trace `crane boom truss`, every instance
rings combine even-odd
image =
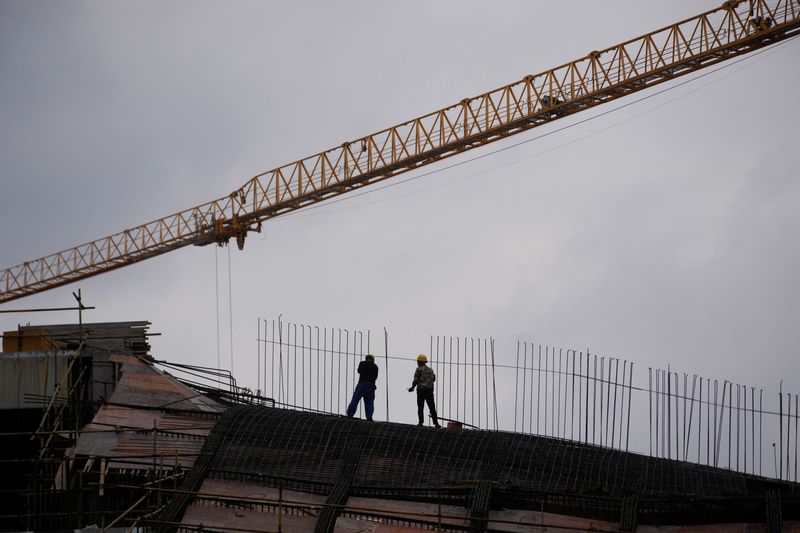
[[[0,303],[42,291],[143,260],[184,246],[226,242],[236,236],[241,248],[247,231],[260,231],[261,222],[442,159],[530,129],[793,36],[800,34],[800,0],[730,0],[718,8],[565,64],[370,135],[258,175],[227,196],[103,238],[3,270],[0,274]]]

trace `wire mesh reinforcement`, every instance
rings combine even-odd
[[[389,423],[375,423],[364,436],[364,422],[337,417],[256,406],[234,408],[224,415],[219,431],[223,431],[218,451],[208,467],[209,476],[250,481],[280,479],[287,483],[316,485],[326,495],[340,479],[354,442],[363,440],[363,449],[356,463],[352,484],[354,492],[384,490],[445,489],[485,480],[521,490],[551,493],[600,495],[620,497],[630,494],[665,497],[726,497],[761,495],[772,483],[754,477],[711,467],[634,454],[568,441],[502,432],[436,430]]]

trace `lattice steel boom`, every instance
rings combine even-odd
[[[498,140],[794,36],[800,34],[800,0],[730,0],[718,8],[603,50],[592,51],[585,57],[488,92],[384,130],[344,143],[340,146],[254,176],[241,187],[223,198],[69,249],[5,269],[0,276],[0,302],[9,301],[153,257],[184,246],[223,243],[234,237],[241,249],[248,231],[261,231],[261,222],[465,151]]]

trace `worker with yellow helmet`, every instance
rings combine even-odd
[[[407,391],[412,392],[417,388],[418,425],[423,427],[424,421],[423,412],[424,404],[427,403],[434,426],[440,428],[438,421],[434,398],[434,383],[436,379],[434,371],[427,365],[427,356],[424,354],[419,354],[416,359],[418,367],[414,374],[412,385]]]

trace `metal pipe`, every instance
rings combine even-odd
[[[0,313],[22,313],[45,312],[75,311],[88,310],[92,310],[97,309],[93,306],[80,306],[76,307],[64,307],[42,308],[16,309],[8,309],[0,310]]]

